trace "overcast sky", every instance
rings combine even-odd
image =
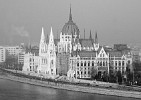
[[[32,44],[33,43],[38,43],[40,39],[41,31],[41,27],[43,26],[45,30],[45,34],[49,34],[50,32],[50,28],[52,25],[55,38],[57,35],[57,31],[59,34],[64,24],[68,21],[70,5],[71,3],[73,20],[76,23],[80,30],[80,34],[82,38],[84,33],[84,27],[86,31],[86,37],[89,37],[90,29],[91,29],[94,38],[95,31],[97,31],[98,35],[99,41],[102,45],[106,44],[123,43],[134,44],[138,44],[138,46],[141,42],[141,0],[0,0],[0,44],[18,44],[21,42],[26,42],[30,39]]]

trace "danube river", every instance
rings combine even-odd
[[[65,90],[61,90],[50,88],[48,88],[37,86],[21,83],[8,80],[2,79],[0,79],[0,100],[138,100],[136,99],[130,98],[126,98],[120,97],[110,96],[94,94],[85,93],[69,91]]]

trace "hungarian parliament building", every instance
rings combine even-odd
[[[121,73],[125,73],[127,65],[131,65],[132,63],[132,59],[130,50],[127,45],[118,44],[113,47],[115,48],[110,48],[105,46],[101,46],[98,41],[98,36],[96,31],[95,36],[93,39],[91,31],[89,37],[90,38],[80,38],[80,32],[78,26],[74,23],[72,19],[71,9],[70,7],[69,21],[64,25],[60,34],[60,38],[58,39],[54,39],[52,28],[51,27],[50,35],[48,36],[47,37],[44,33],[44,28],[42,28],[41,37],[39,45],[39,51],[38,53],[34,53],[30,51],[26,52],[25,56],[24,54],[24,59],[23,72],[28,73],[34,73],[39,75],[48,76],[66,75],[69,78],[76,78],[74,79],[81,78],[91,78],[91,76],[92,70],[96,70],[95,73],[97,74],[98,72],[102,73],[106,72],[108,75],[112,70],[113,72],[117,71],[121,71]],[[84,31],[84,35],[85,37],[85,33]]]

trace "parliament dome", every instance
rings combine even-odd
[[[79,30],[78,26],[74,23],[72,19],[71,8],[70,9],[69,21],[66,23],[65,24],[62,29],[62,34],[64,35],[68,35],[66,34],[70,35],[75,36],[76,34],[79,39]]]

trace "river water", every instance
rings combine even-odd
[[[93,94],[78,92],[63,90],[55,89],[51,88],[47,88],[38,86],[31,85],[23,83],[16,82],[8,80],[2,79],[0,79],[0,100],[138,100],[140,99],[126,98],[121,97],[109,96],[103,95]]]

